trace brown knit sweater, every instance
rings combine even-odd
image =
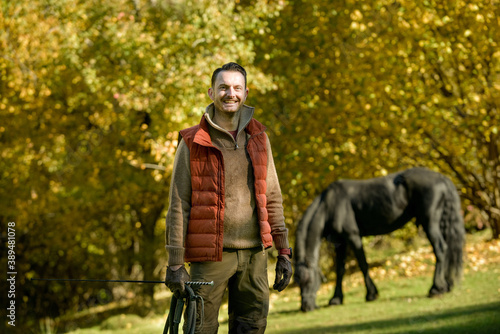
[[[221,151],[224,159],[225,187],[225,196],[224,233],[223,248],[242,249],[261,246],[254,193],[254,178],[251,162],[245,148],[247,139],[247,135],[244,129],[253,116],[254,108],[244,105],[240,111],[240,117],[236,142],[229,132],[220,127],[212,121],[214,112],[213,103],[207,107],[204,115],[210,125],[210,135],[213,145]],[[166,221],[166,248],[169,254],[169,265],[184,264],[184,243],[191,205],[191,183],[189,149],[181,139],[175,158],[169,197],[170,203]],[[276,248],[288,248],[288,232],[284,223],[283,209],[281,192],[272,156],[271,147],[267,138],[268,165],[267,182],[267,206],[273,238]]]

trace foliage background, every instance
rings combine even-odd
[[[162,279],[166,262],[163,235],[170,175],[179,130],[197,123],[209,100],[206,94],[213,69],[229,61],[236,61],[248,69],[250,94],[248,104],[257,106],[257,118],[268,126],[284,198],[286,223],[293,233],[295,223],[315,195],[337,178],[370,178],[419,164],[451,176],[461,193],[468,231],[490,227],[493,239],[500,236],[500,163],[498,138],[500,89],[500,11],[498,1],[389,1],[385,0],[301,1],[251,1],[113,0],[105,1],[53,0],[15,1],[1,0],[0,25],[0,222],[4,241],[8,221],[16,222],[18,317],[33,320],[85,308],[91,300],[133,299],[142,314],[154,308],[154,286],[45,284],[28,281],[34,277]],[[2,254],[6,254],[6,243],[2,241]]]

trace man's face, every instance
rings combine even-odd
[[[209,88],[208,94],[214,103],[216,110],[227,113],[233,113],[238,111],[244,103],[248,94],[248,89],[245,85],[244,75],[236,71],[221,71],[218,75],[213,87]]]

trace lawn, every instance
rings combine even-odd
[[[323,285],[318,293],[318,305],[322,306],[314,312],[304,313],[300,311],[300,294],[297,286],[288,287],[284,292],[271,294],[267,333],[299,334],[342,333],[489,333],[500,332],[500,241],[486,241],[487,234],[468,236],[466,251],[467,256],[463,280],[451,293],[439,298],[426,298],[432,279],[433,265],[428,263],[432,253],[429,246],[422,246],[392,255],[382,261],[378,259],[378,265],[373,268],[373,277],[378,287],[380,296],[378,300],[368,303],[364,301],[365,291],[360,272],[348,275],[344,281],[344,306],[327,307],[328,301],[332,294],[334,286],[331,280]],[[142,318],[131,314],[121,314],[109,317],[93,327],[75,329],[69,334],[122,334],[135,333],[139,334],[162,333],[167,313]],[[220,333],[227,333],[227,305],[223,305],[220,320],[221,324]],[[368,258],[383,258],[380,253],[367,251]],[[159,301],[168,299],[168,293],[159,294]]]

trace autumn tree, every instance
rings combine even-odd
[[[169,181],[179,130],[197,123],[210,100],[206,95],[212,71],[227,61],[237,61],[246,65],[252,75],[251,88],[257,92],[266,90],[268,78],[252,66],[254,55],[251,42],[238,35],[245,25],[257,29],[262,22],[251,20],[255,11],[273,16],[274,10],[260,1],[247,5],[245,11],[238,11],[232,1],[163,2],[113,1],[2,1],[0,24],[0,109],[2,120],[0,124],[2,181],[0,191],[2,210],[0,222],[4,228],[9,221],[15,221],[18,235],[17,257],[20,294],[26,307],[19,311],[19,316],[55,316],[66,310],[75,310],[102,291],[111,291],[114,299],[132,296],[142,312],[150,312],[153,300],[154,285],[100,285],[30,282],[31,277],[162,279],[166,262],[163,233]]]
[[[20,295],[25,306],[18,314],[40,317],[59,314],[63,310],[76,310],[88,300],[106,290],[116,299],[132,294],[143,310],[150,310],[154,286],[35,284],[28,280],[33,277],[162,279],[165,262],[163,231],[169,181],[179,130],[197,123],[209,100],[206,93],[213,69],[229,61],[238,61],[248,69],[250,94],[248,104],[256,106],[256,117],[267,125],[283,192],[287,225],[293,232],[295,223],[315,195],[336,179],[374,177],[415,165],[424,165],[452,176],[466,202],[480,209],[489,221],[495,238],[500,230],[499,142],[498,138],[500,89],[499,10],[495,2],[487,1],[353,1],[228,1],[135,1],[127,0],[93,1],[15,1],[1,0],[0,25],[0,197],[2,234],[8,221],[16,221],[16,248]]]
[[[499,121],[499,88],[500,55],[498,51],[499,31],[499,8],[494,2],[474,1],[463,2],[431,1],[417,3],[409,1],[348,1],[339,2],[321,1],[291,1],[266,28],[266,37],[259,39],[256,62],[265,72],[275,76],[277,89],[274,94],[263,97],[270,107],[269,120],[274,122],[273,130],[277,137],[286,138],[277,149],[280,153],[279,167],[290,211],[288,217],[297,217],[313,197],[330,182],[339,178],[368,178],[415,165],[423,165],[439,170],[453,178],[466,201],[480,209],[490,222],[494,237],[498,239],[500,228],[500,165],[498,131]]]

